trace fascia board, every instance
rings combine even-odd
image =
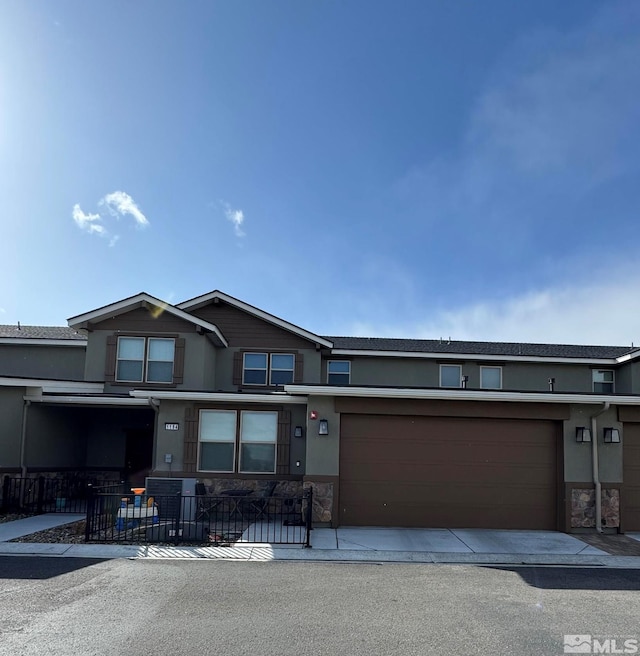
[[[65,396],[50,396],[36,395],[38,396],[25,395],[23,400],[38,403],[72,405],[105,406],[142,407],[148,407],[149,403],[147,399],[121,398],[109,397]]]
[[[87,339],[58,339],[36,338],[0,338],[0,344],[5,345],[19,345],[42,346],[54,346],[77,347],[86,347],[87,343]]]
[[[180,309],[186,310],[196,306],[202,305],[217,298],[235,307],[263,320],[325,347],[328,348],[333,348],[333,343],[328,340],[266,312],[217,290],[184,302],[175,306]]]
[[[517,402],[595,404],[601,404],[606,402],[617,405],[640,405],[640,396],[563,393],[517,392],[482,390],[449,389],[379,388],[325,386],[285,385],[284,388],[287,393],[295,395],[300,394],[307,396],[328,396],[409,399],[475,401],[494,401]]]
[[[135,398],[165,400],[194,401],[210,402],[257,403],[294,404],[306,404],[306,397],[300,396],[291,396],[283,392],[268,394],[224,393],[194,392],[166,391],[140,390],[132,390],[129,395]]]
[[[449,360],[506,361],[575,364],[592,364],[602,366],[614,366],[618,363],[618,359],[610,358],[579,358],[559,357],[498,355],[427,352],[385,351],[346,349],[333,349],[330,356],[407,358]]]

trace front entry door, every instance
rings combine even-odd
[[[138,487],[143,487],[145,484],[145,478],[152,469],[153,447],[153,429],[149,428],[147,429],[131,429],[126,431],[125,472],[126,479],[131,486]]]

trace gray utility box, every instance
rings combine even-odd
[[[179,510],[177,492],[182,494],[182,505],[180,516],[183,521],[193,521],[196,513],[196,506],[195,491],[197,479],[190,478],[147,477],[145,481],[147,498],[153,496],[158,508],[158,516],[160,520],[175,520]]]

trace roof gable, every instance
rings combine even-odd
[[[68,321],[70,328],[85,328],[89,325],[110,319],[143,307],[147,309],[152,316],[158,316],[166,312],[182,320],[195,325],[211,333],[215,338],[216,345],[227,347],[228,343],[221,331],[216,326],[146,293],[142,292],[136,295],[86,313],[72,317]]]
[[[303,339],[330,349],[333,345],[329,338],[322,337],[293,324],[242,301],[226,294],[218,290],[215,290],[207,294],[199,296],[179,304],[176,307],[184,311],[193,312],[210,304],[218,302],[222,302],[257,318],[265,322],[278,327],[291,333]]]

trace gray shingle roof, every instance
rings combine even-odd
[[[74,329],[68,327],[54,326],[27,326],[21,325],[19,329],[17,325],[0,325],[0,338],[38,339],[73,340],[86,339],[86,337],[78,332]]]
[[[505,356],[517,356],[610,359],[618,357],[630,352],[637,351],[638,347],[622,346],[602,346],[492,342],[409,339],[353,337],[334,337],[328,336],[327,339],[333,342],[336,349],[420,352],[430,353]]]

